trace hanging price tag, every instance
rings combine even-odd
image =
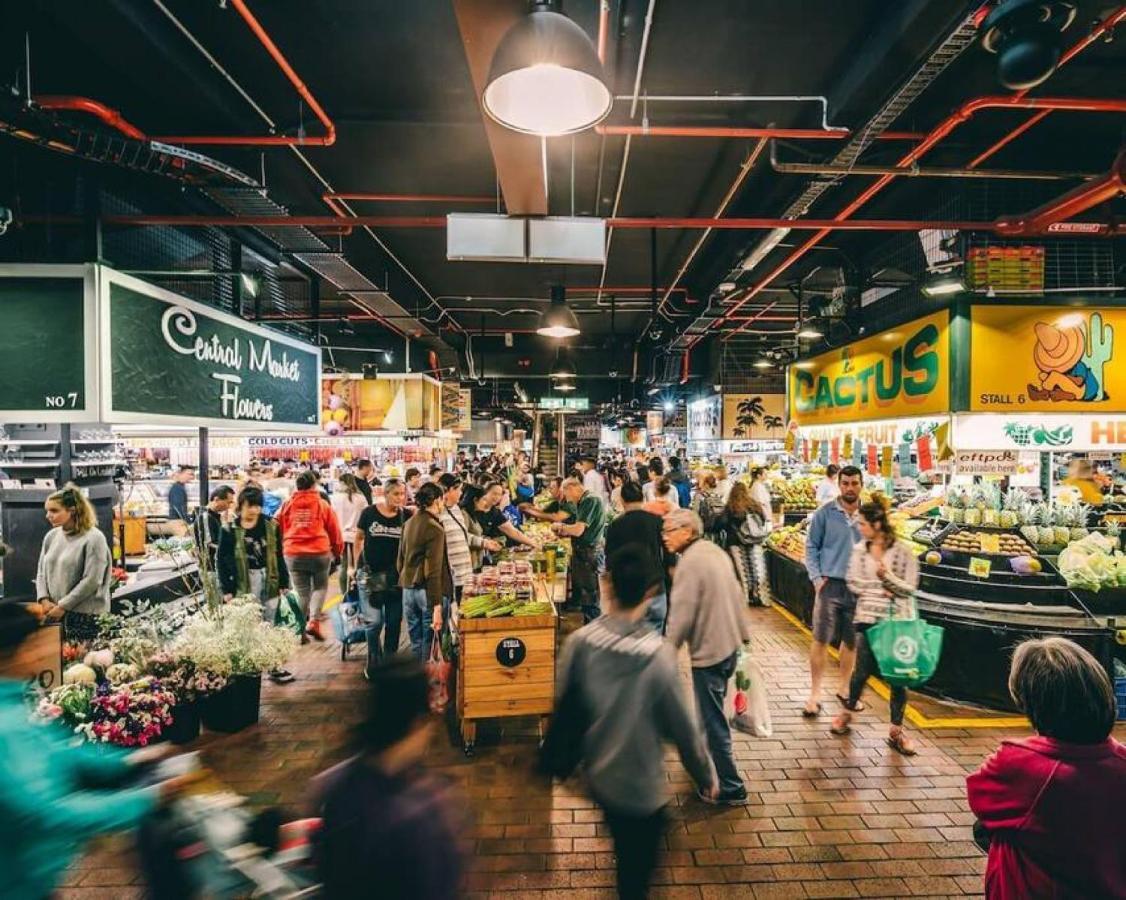
[[[851,433],[847,433],[844,437],[841,453],[842,458],[846,460],[853,460],[853,437]]]
[[[829,441],[822,441],[820,447],[820,453],[818,459],[822,465],[827,465],[829,462]]]
[[[807,463],[810,462],[811,455],[810,452],[810,445],[808,440],[803,440],[802,445],[802,456],[803,462]]]
[[[795,438],[795,433],[788,430],[784,438],[784,451],[788,454],[792,454],[794,450]]]
[[[869,474],[876,475],[878,471],[877,447],[873,444],[869,444],[867,448],[867,470]]]
[[[839,465],[840,461],[840,438],[834,437],[831,441],[830,462],[835,465]]]
[[[815,460],[819,458],[820,451],[822,442],[815,438],[812,442],[811,454],[813,459]]]
[[[892,472],[893,452],[891,446],[885,446],[881,448],[881,456],[880,471],[882,476],[886,479],[892,477]]]

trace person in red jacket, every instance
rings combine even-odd
[[[324,640],[321,625],[323,617],[321,610],[327,593],[330,571],[334,561],[342,556],[343,548],[343,536],[338,520],[330,505],[318,491],[316,475],[307,470],[299,474],[296,481],[297,490],[284,504],[278,514],[277,520],[282,530],[283,550],[291,581],[298,595],[302,611],[308,622],[306,633],[318,640]]]
[[[1029,898],[1126,898],[1126,850],[1123,846],[1123,812],[1126,808],[1126,747],[1110,736],[1117,710],[1111,682],[1092,654],[1062,637],[1024,642],[1014,654],[1008,687],[1017,705],[1027,714],[1037,734],[1022,740],[1006,740],[967,781],[969,805],[990,843],[984,892],[989,900],[1025,900]]]

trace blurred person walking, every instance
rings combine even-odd
[[[323,642],[322,619],[322,607],[327,594],[330,572],[334,561],[341,558],[343,550],[343,537],[338,520],[329,503],[319,492],[317,476],[308,469],[298,475],[296,483],[297,490],[283,505],[276,518],[282,530],[285,561],[307,622],[306,634]]]
[[[690,510],[675,510],[664,519],[663,538],[668,552],[679,554],[673,577],[666,635],[675,649],[686,643],[690,650],[693,686],[709,749],[718,777],[718,794],[714,797],[700,796],[706,802],[734,806],[747,804],[747,791],[733,759],[730,729],[724,708],[728,684],[735,670],[739,648],[752,639],[746,612],[744,592],[724,551],[714,544],[702,539],[702,525],[698,516]]]
[[[753,501],[747,485],[741,481],[733,485],[726,504],[715,525],[718,542],[725,547],[734,564],[736,573],[743,587],[747,604],[765,605],[766,592],[765,561],[761,547],[769,531],[758,504]]]
[[[714,771],[705,749],[698,723],[682,697],[675,652],[646,621],[648,603],[664,589],[664,575],[645,544],[627,544],[618,549],[609,562],[608,612],[577,631],[565,645],[559,664],[559,696],[569,689],[577,691],[587,715],[587,730],[581,738],[582,771],[591,794],[603,811],[615,848],[618,896],[630,900],[645,899],[666,828],[667,780],[665,772],[663,742],[673,743],[703,796],[716,796]]]
[[[649,600],[646,609],[646,619],[658,633],[663,634],[668,611],[668,564],[662,534],[662,518],[644,510],[642,487],[637,482],[627,481],[622,485],[621,494],[624,511],[607,526],[605,537],[605,552],[607,560],[628,545],[640,546],[646,549],[659,566],[662,574],[662,589]]]

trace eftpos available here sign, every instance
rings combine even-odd
[[[102,405],[105,422],[240,427],[267,430],[319,430],[320,350],[309,345],[133,278],[102,267],[100,274]]]

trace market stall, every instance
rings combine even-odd
[[[537,560],[527,558],[501,562],[495,567],[487,567],[464,586],[458,625],[459,643],[457,689],[457,712],[466,756],[474,752],[478,720],[514,716],[539,716],[541,733],[554,705],[556,657],[559,619],[555,604],[557,575],[555,570],[555,553],[539,555]]]
[[[1020,322],[998,325],[1008,314],[1003,307],[985,309],[959,304],[950,312],[940,312],[792,366],[788,378],[794,453],[802,463],[845,460],[860,465],[870,486],[894,495],[900,511],[892,518],[901,536],[910,540],[920,560],[919,612],[925,619],[946,628],[943,659],[925,690],[945,697],[1011,709],[1006,683],[1011,650],[1023,638],[1063,634],[1088,648],[1110,672],[1120,648],[1115,633],[1126,624],[1126,606],[1116,603],[1118,529],[1105,529],[1082,505],[1052,502],[1050,489],[1039,501],[1040,461],[1028,448],[1074,438],[1082,420],[1056,425],[1039,414],[1035,425],[1014,412],[1004,416],[980,416],[975,410],[997,406],[1028,409],[1029,405],[1064,402],[1044,398],[1045,382],[1044,371],[1025,373],[999,345],[1021,347]],[[774,599],[809,624],[814,595],[804,570],[804,525],[793,524],[772,534],[767,549],[768,576]],[[1044,350],[1037,356],[1036,343],[1052,340],[1051,334],[1030,324],[1029,366],[1046,365]],[[908,478],[917,471],[935,486],[913,488]],[[1050,320],[1053,311],[1041,307],[1024,319]],[[984,333],[982,322],[1005,329],[1004,336]],[[790,479],[785,491],[805,491],[799,480]],[[1104,422],[1094,436],[1111,434]]]

